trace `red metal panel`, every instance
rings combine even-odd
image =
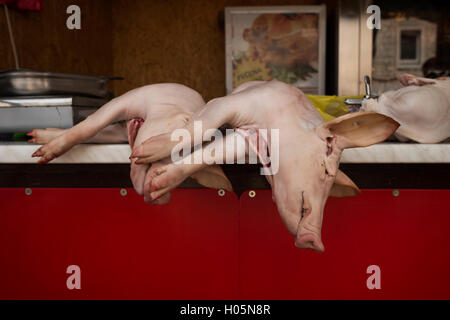
[[[229,193],[220,198],[215,190],[193,189],[180,189],[173,192],[172,202],[167,206],[147,205],[129,188],[127,196],[121,196],[118,189],[33,189],[32,196],[25,195],[24,189],[0,189],[0,298],[117,299],[227,299],[231,298],[274,299],[327,299],[331,298],[382,299],[450,298],[450,205],[448,201],[450,190],[401,190],[396,198],[390,190],[364,190],[363,195],[350,199],[329,199],[325,212],[323,237],[327,252],[320,254],[295,248],[292,237],[283,226],[271,198],[271,190],[257,190],[254,199],[242,194],[240,209],[235,195]],[[67,290],[66,285],[66,267],[73,264],[80,265],[82,272],[82,290]],[[366,286],[366,270],[369,265],[378,265],[381,269],[381,290],[368,290]]]
[[[163,206],[148,205],[130,188],[126,196],[122,196],[119,189],[33,189],[32,194],[27,196],[23,189],[0,189],[0,299],[7,299],[135,299],[220,299],[236,298],[238,290],[238,215],[239,205],[237,197],[229,192],[221,198],[216,190],[180,189],[173,191],[171,203]],[[66,286],[66,268],[70,265],[78,265],[81,269],[81,290],[68,290]]]
[[[272,200],[270,190],[257,190],[255,198],[250,198],[246,192],[241,197],[240,222],[240,297],[246,299],[450,299],[450,201],[450,190],[400,190],[398,196],[394,196],[391,190],[364,190],[361,196],[345,199],[329,199],[326,207],[322,234],[326,252],[321,254],[294,248],[294,239],[283,226]],[[368,290],[366,281],[369,276],[366,272],[369,265],[378,265],[381,270],[381,289]]]

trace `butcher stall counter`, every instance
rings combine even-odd
[[[236,192],[227,192],[203,188],[189,179],[172,192],[171,202],[166,205],[149,205],[133,190],[129,176],[129,146],[120,144],[87,144],[76,146],[68,153],[46,165],[38,165],[31,155],[39,146],[24,143],[2,142],[0,149],[0,299],[450,299],[450,175],[450,144],[383,143],[368,147],[344,150],[340,167],[362,190],[362,194],[352,198],[329,198],[325,207],[322,234],[325,250],[322,254],[295,248],[293,238],[283,225],[271,196],[271,191],[265,177],[260,175],[258,165],[222,165]],[[67,283],[69,266],[78,266],[81,271],[81,290],[69,290]],[[380,289],[369,289],[368,279],[374,266],[379,267],[381,285]]]

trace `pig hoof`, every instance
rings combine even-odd
[[[167,167],[170,163],[170,159],[168,160],[164,160],[157,162],[153,163],[147,172],[145,177],[143,195],[144,193],[144,202],[151,204],[164,204],[170,202],[170,196],[167,198],[166,193],[171,189],[165,190],[161,190],[157,187],[160,182],[155,182],[155,178],[164,173]],[[157,191],[157,194],[153,193]]]
[[[26,134],[30,137],[32,138],[27,141],[31,143],[42,144],[46,144],[48,143],[60,135],[64,132],[64,129],[52,128],[49,128],[45,129],[34,129]]]
[[[61,155],[70,148],[70,146],[66,144],[63,143],[64,140],[60,140],[62,136],[57,137],[59,138],[53,140],[49,143],[42,146],[32,154],[32,157],[40,157],[39,161],[36,163],[40,164],[44,164],[49,162],[57,157]]]
[[[40,158],[37,163],[40,164],[44,164],[49,162],[55,158],[57,156],[50,151],[46,150],[45,146],[40,148],[32,154],[32,157],[40,157]]]
[[[182,183],[187,177],[181,165],[169,164],[164,166],[155,168],[152,172],[153,177],[150,183],[150,199],[153,201],[159,198]],[[152,171],[152,168],[148,169]]]
[[[157,199],[153,201],[148,200],[144,200],[149,204],[153,204],[162,205],[167,204],[169,203],[171,199],[171,195],[169,191],[168,193],[163,194],[162,196]]]

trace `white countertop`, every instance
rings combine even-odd
[[[381,143],[370,147],[349,149],[345,150],[341,158],[341,163],[450,163],[450,143],[432,144],[398,143]],[[114,163],[118,164],[130,162],[129,158],[131,151],[128,144],[83,144],[76,146],[71,150],[62,156],[52,161],[51,163],[96,163],[101,164]],[[39,148],[39,145],[30,144],[25,142],[2,142],[0,145],[0,164],[13,163],[35,163],[39,159],[30,157],[32,153]]]
[[[430,144],[406,143],[381,143],[363,148],[344,149],[341,159],[341,163],[450,163],[450,143]]]

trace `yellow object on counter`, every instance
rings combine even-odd
[[[322,116],[326,122],[328,121],[345,114],[349,113],[348,106],[343,102],[347,99],[363,99],[363,96],[339,96],[313,95],[307,94],[308,99],[310,100]]]

